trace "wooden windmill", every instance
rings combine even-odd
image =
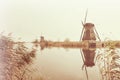
[[[82,26],[83,26],[80,38],[80,41],[89,41],[87,42],[91,41],[95,42],[97,40],[101,41],[96,29],[94,24],[92,23],[86,23],[86,20],[88,11],[87,9],[85,17],[84,22],[82,20]],[[95,65],[94,60],[96,48],[92,49],[89,49],[91,46],[87,49],[82,48],[84,49],[80,49],[81,55],[83,60],[83,64],[82,69],[85,68],[86,75],[87,79],[88,80],[88,75],[86,66],[87,67],[91,67]],[[96,46],[96,43],[92,43],[91,45]]]
[[[86,13],[84,22],[84,24],[82,20],[82,24],[83,26],[80,38],[80,41],[96,41],[98,39],[100,41],[101,41],[96,29],[94,24],[92,23],[86,23],[87,13],[89,11],[86,11]],[[81,52],[83,55],[82,54],[83,58],[84,66],[91,67],[89,66],[94,66],[95,64],[94,63],[95,51],[96,49],[89,50],[91,49],[87,48],[89,49],[84,49],[84,47],[81,51]],[[93,44],[95,45],[94,42]]]

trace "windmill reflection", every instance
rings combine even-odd
[[[83,58],[84,65],[83,66],[87,67],[91,67],[95,65],[94,61],[96,48],[96,43],[95,42],[97,38],[100,40],[99,35],[98,35],[96,30],[94,26],[94,24],[90,23],[87,23],[83,24],[83,27],[80,39],[82,41],[87,41],[89,46],[87,49],[84,49],[84,47],[81,51],[81,54]],[[91,49],[92,48],[94,49]]]
[[[91,67],[95,65],[94,61],[95,55],[95,49],[91,50],[89,49],[82,49],[83,54],[84,58],[84,65],[87,67]]]
[[[80,39],[82,41],[87,41],[89,46],[87,49],[83,49],[82,48],[81,53],[83,57],[83,60],[85,67],[91,67],[95,65],[94,60],[96,48],[96,43],[95,43],[98,37],[99,42],[100,41],[101,41],[97,32],[95,28],[93,23],[83,23],[83,27]],[[91,49],[92,48],[94,49]]]

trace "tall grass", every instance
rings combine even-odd
[[[32,69],[34,68],[30,67],[33,63],[35,57],[36,49],[32,48],[33,49],[29,49],[26,47],[25,46],[23,42],[14,42],[12,38],[9,36],[0,35],[0,80],[34,80],[31,74],[32,74],[34,70]],[[40,80],[43,78],[39,79]]]
[[[107,41],[107,43],[105,45],[106,48],[105,49],[101,49],[99,52],[99,55],[98,53],[96,60],[97,58],[97,63],[99,67],[102,78],[101,80],[120,80],[120,50],[116,48],[115,43],[116,45],[116,42],[114,43],[110,41]]]

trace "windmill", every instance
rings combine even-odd
[[[86,42],[93,41],[94,42],[98,40],[101,41],[96,29],[94,24],[92,23],[86,23],[87,16],[88,12],[88,11],[87,9],[85,16],[84,23],[82,20],[82,26],[83,26],[80,38],[80,41],[88,41]],[[80,52],[83,60],[83,64],[82,69],[85,68],[86,75],[87,79],[88,80],[88,78],[87,67],[91,67],[95,65],[94,62],[94,60],[96,48],[94,49],[88,49],[97,45],[95,44],[97,43],[90,43],[89,46],[89,48],[87,49],[82,48],[84,49],[80,49]]]

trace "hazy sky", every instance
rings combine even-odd
[[[82,28],[81,21],[82,20],[84,20],[86,9],[88,9],[88,13],[87,22],[91,22],[95,24],[97,30],[100,35],[100,36],[103,40],[105,37],[109,37],[112,39],[119,39],[120,41],[120,35],[119,37],[120,31],[119,32],[120,22],[120,1],[118,0],[0,0],[0,31],[13,32],[13,36],[18,37],[16,38],[20,37],[24,40],[31,41],[32,39],[39,38],[39,37],[41,34],[45,36],[47,39],[52,40],[65,40],[63,39],[68,38],[71,40],[79,40],[80,33]]]

